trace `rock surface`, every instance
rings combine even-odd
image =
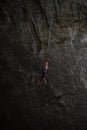
[[[2,124],[1,128],[12,129],[22,128],[25,129],[29,128],[34,130],[57,129],[63,130],[67,129],[72,130],[87,130],[87,1],[85,0],[36,0],[1,0],[0,3],[0,103],[1,101],[0,108],[1,108],[0,115],[1,122]],[[43,85],[39,87],[37,83],[42,71],[45,58],[47,50],[51,59],[50,68],[47,82],[47,86]],[[48,46],[49,30],[50,30],[52,17],[53,17],[53,21],[51,33],[51,37],[48,50]]]

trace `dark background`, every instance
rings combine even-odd
[[[1,129],[24,129],[43,130],[47,129],[60,130],[86,130],[87,128],[87,1],[85,0],[36,0],[1,0],[0,3],[0,117]],[[52,32],[51,36],[51,40],[49,48],[49,55],[51,59],[47,82],[47,86],[43,85],[38,87],[37,83],[42,71],[44,64],[46,53],[48,46],[48,42],[49,32],[51,24],[52,16],[53,16]]]

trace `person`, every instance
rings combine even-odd
[[[50,58],[47,56],[45,62],[44,68],[42,72],[42,74],[38,82],[38,86],[42,85],[44,81],[45,86],[46,84],[47,86],[47,80],[46,82],[47,76],[47,75],[49,67]]]

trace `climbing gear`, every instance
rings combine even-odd
[[[48,63],[50,60],[48,51],[49,51],[50,44],[51,38],[51,34],[53,22],[54,11],[53,10],[53,15],[52,16],[50,28],[48,40],[48,45],[46,54],[47,54],[45,65],[45,67],[42,73],[42,75],[39,80],[38,82],[38,86],[40,86],[44,80],[45,85],[47,85],[46,77],[48,69]]]

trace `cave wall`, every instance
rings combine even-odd
[[[28,127],[32,128],[33,124],[37,129],[43,129],[47,128],[50,129],[50,127],[54,129],[56,127],[62,129],[66,128],[73,129],[86,129],[87,112],[86,108],[87,104],[87,51],[87,4],[86,0],[53,0],[55,1],[49,0],[19,0],[13,1],[9,0],[1,0],[0,3],[0,86],[1,116],[2,124],[4,124],[7,128],[15,126],[17,128],[17,126],[26,128]],[[48,77],[47,86],[42,86],[38,87],[37,82],[41,74],[47,50],[51,58],[51,62]],[[48,50],[48,46],[49,30],[50,30],[52,17],[53,17],[53,20],[50,45]]]

